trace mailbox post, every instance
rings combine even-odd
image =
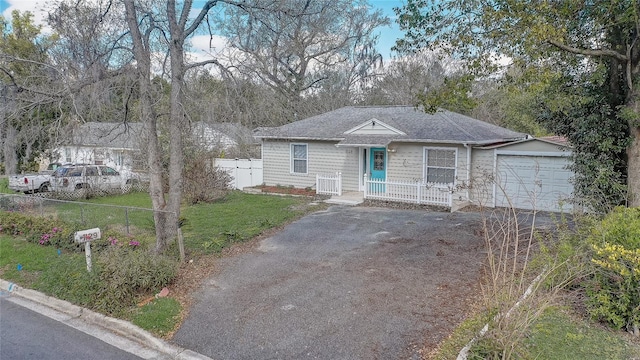
[[[101,238],[101,232],[99,228],[90,229],[76,232],[75,233],[74,238],[77,243],[85,243],[85,251],[87,267],[87,271],[91,272],[92,268],[91,253],[90,245],[91,241],[96,240]]]

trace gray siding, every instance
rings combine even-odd
[[[331,174],[342,171],[343,191],[358,191],[358,150],[353,148],[337,148],[334,142],[302,141],[288,141],[266,140],[263,143],[263,161],[264,181],[265,185],[273,185],[292,186],[300,188],[311,187],[315,188],[316,174]],[[290,158],[290,147],[292,143],[308,144],[308,174],[297,174],[291,173]]]
[[[390,148],[396,149],[396,153],[388,153],[388,167],[387,178],[391,180],[401,180],[422,179],[424,176],[424,147],[439,148],[446,148],[457,149],[456,185],[461,185],[467,178],[467,155],[466,148],[459,146],[449,146],[437,144],[396,144],[389,145]]]
[[[423,160],[423,146],[420,144],[391,144],[390,148],[396,149],[396,153],[388,152],[387,180],[410,180],[414,179],[418,180],[423,178]]]
[[[472,187],[470,193],[470,199],[474,204],[484,206],[493,207],[493,199],[494,169],[494,150],[492,149],[487,150],[473,149],[472,154],[472,174],[471,179]]]
[[[457,149],[456,186],[455,192],[453,193],[454,207],[456,203],[462,204],[468,202],[467,179],[467,149],[462,146],[435,144],[400,144],[396,143],[388,146],[397,151],[388,153],[388,165],[387,180],[419,180],[424,178],[424,151],[425,147],[432,148],[446,148]]]

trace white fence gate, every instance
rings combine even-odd
[[[245,187],[257,186],[263,184],[263,159],[214,159],[214,166],[226,171],[232,178],[231,186],[236,189],[242,189]]]
[[[316,193],[318,194],[333,195],[342,196],[342,173],[338,172],[334,174],[316,174]]]

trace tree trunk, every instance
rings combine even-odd
[[[168,208],[171,212],[171,218],[166,226],[172,235],[177,233],[183,189],[183,172],[184,164],[183,141],[183,130],[186,117],[183,105],[184,96],[183,92],[185,67],[184,62],[184,26],[176,17],[176,8],[175,1],[167,1],[167,13],[170,37],[169,44],[171,67],[170,116],[169,124],[170,136],[169,186]],[[190,8],[190,2],[186,2],[182,10],[188,12]]]
[[[17,166],[18,160],[16,150],[16,140],[17,132],[15,128],[8,122],[7,123],[4,134],[5,136],[3,146],[3,151],[5,166],[5,174],[8,175],[17,173]]]
[[[125,0],[126,19],[132,35],[135,60],[136,58],[140,95],[141,118],[145,125],[147,140],[148,161],[150,180],[149,192],[152,202],[156,234],[156,243],[155,250],[158,254],[165,249],[171,234],[170,230],[172,221],[166,210],[167,205],[164,198],[161,155],[161,151],[157,135],[157,117],[152,104],[150,60],[149,31],[143,36],[137,23],[137,14],[133,0]]]
[[[627,156],[627,178],[628,200],[628,207],[640,207],[640,124],[638,119],[631,118],[627,120],[629,128],[629,132],[632,142],[627,148],[626,152]],[[635,85],[632,91],[630,91],[627,97],[627,105],[633,112],[636,116],[640,117],[640,89],[637,89],[639,85]]]
[[[640,207],[640,127],[636,126],[631,126],[630,131],[633,142],[627,149],[627,154],[628,160],[627,167],[628,175],[627,182],[629,194],[629,207]]]

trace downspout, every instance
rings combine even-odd
[[[466,163],[467,176],[466,197],[467,201],[471,202],[470,197],[470,193],[469,188],[471,185],[470,180],[471,182],[471,148],[468,143],[463,143],[463,144],[467,151],[467,165]]]

